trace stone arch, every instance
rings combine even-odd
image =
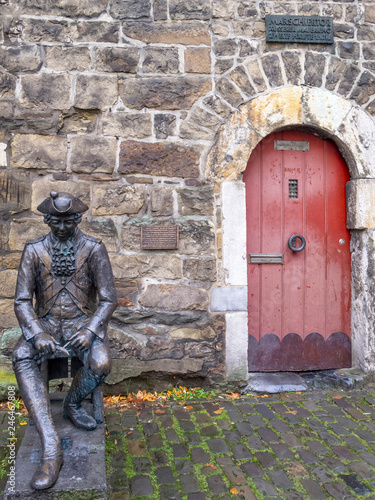
[[[348,215],[348,226],[352,234],[352,329],[353,365],[366,371],[375,370],[375,339],[372,332],[375,321],[375,308],[373,304],[373,294],[375,290],[375,280],[367,271],[368,266],[375,265],[375,211],[372,207],[375,196],[375,123],[367,113],[354,103],[323,89],[292,86],[275,90],[257,97],[240,107],[230,117],[220,130],[217,142],[208,155],[206,174],[207,178],[220,185],[223,220],[222,225],[222,236],[224,284],[212,291],[211,311],[224,311],[226,315],[226,354],[227,376],[228,380],[239,380],[247,377],[247,280],[245,187],[242,181],[242,176],[252,151],[261,140],[272,132],[289,127],[302,127],[333,139],[347,162],[351,178],[347,193]],[[236,296],[236,301],[228,298]]]

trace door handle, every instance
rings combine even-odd
[[[291,235],[288,241],[288,248],[294,252],[300,252],[304,250],[306,245],[306,241],[304,237],[298,234]],[[296,245],[296,241],[298,238],[301,242],[301,246],[297,248]]]

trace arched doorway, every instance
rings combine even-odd
[[[248,326],[249,330],[248,359],[249,371],[288,370],[307,370],[351,367],[350,326],[350,234],[346,227],[346,208],[345,187],[350,178],[346,164],[333,142],[302,131],[289,130],[271,134],[260,142],[251,155],[244,177],[246,192],[248,275]]]

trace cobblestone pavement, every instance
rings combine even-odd
[[[375,499],[375,391],[364,390],[291,393],[272,396],[244,397],[231,400],[225,398],[184,404],[172,403],[162,407],[150,402],[142,409],[127,409],[123,411],[109,408],[106,413],[108,481],[111,490],[109,496],[110,500],[143,498],[166,500],[172,499],[193,500],[216,499],[289,499]]]

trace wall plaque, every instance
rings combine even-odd
[[[143,225],[141,228],[141,248],[151,250],[168,250],[177,249],[178,247],[179,230],[177,225]]]
[[[333,43],[333,17],[313,16],[269,15],[265,15],[266,25],[266,42],[320,43],[326,44]]]

